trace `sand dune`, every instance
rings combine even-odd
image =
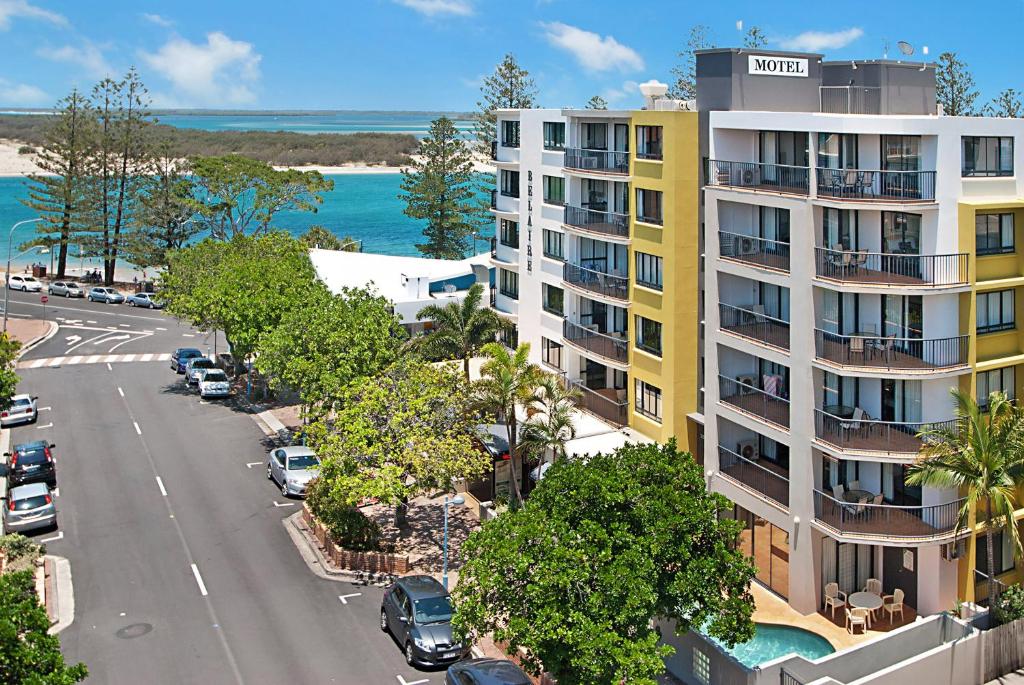
[[[29,174],[42,172],[35,162],[36,156],[32,154],[18,154],[18,148],[22,145],[14,141],[0,139],[0,176],[24,176]]]

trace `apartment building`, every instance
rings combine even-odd
[[[904,479],[921,446],[918,432],[952,419],[951,387],[961,387],[983,399],[995,389],[1020,397],[1024,358],[1021,318],[1024,281],[1024,183],[1024,120],[937,116],[934,66],[875,60],[830,62],[817,55],[717,48],[697,53],[698,103],[704,171],[703,223],[706,263],[704,303],[704,463],[710,486],[736,503],[734,515],[749,524],[743,546],[758,564],[758,579],[803,614],[820,609],[825,583],[836,582],[846,593],[862,589],[868,577],[881,579],[885,594],[900,588],[919,615],[940,612],[976,595],[976,563],[986,572],[974,536],[953,540],[961,496],[956,490],[910,487]],[[995,575],[1013,579],[1014,560],[1001,540]]]

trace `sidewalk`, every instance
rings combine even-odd
[[[10,337],[15,340],[21,343],[23,348],[26,347],[49,333],[51,326],[56,325],[51,321],[44,321],[40,319],[24,319],[12,317],[8,319],[7,330]]]

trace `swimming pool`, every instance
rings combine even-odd
[[[760,623],[755,623],[755,636],[750,641],[738,644],[731,649],[711,637],[726,653],[730,654],[746,666],[752,668],[763,663],[794,653],[809,659],[816,659],[832,654],[835,650],[826,639],[812,632],[791,626]]]

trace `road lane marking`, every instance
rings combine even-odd
[[[47,363],[47,359],[40,359],[32,361],[29,368],[38,368]]]
[[[261,465],[265,462],[259,461],[258,462],[254,462],[246,463],[246,467],[250,469],[254,466],[259,465]]]
[[[168,329],[164,327],[157,327],[154,329],[161,331],[165,331]]]
[[[38,429],[36,430],[40,430],[53,427],[53,423],[52,422],[44,425],[40,425],[36,427]]]
[[[86,323],[95,324],[98,322],[94,320],[86,320]]]
[[[58,487],[56,488],[55,488],[51,491],[54,497],[58,497],[60,496],[59,487]]]
[[[207,596],[208,594],[207,589],[204,583],[201,575],[196,564],[192,562],[191,568],[196,581],[202,596]]]
[[[354,597],[361,596],[362,593],[354,593],[350,594],[344,595],[339,595],[338,598],[343,604],[348,604],[347,600]]]
[[[63,357],[57,357],[52,359],[51,359],[49,364],[47,366],[52,367],[59,366],[65,358]]]
[[[89,364],[95,363],[95,362],[99,361],[101,355],[92,355],[88,357],[87,357],[84,363]]]
[[[275,500],[274,502],[273,500],[273,505],[278,508],[285,507],[295,506],[295,503],[291,502],[285,503],[279,503]]]
[[[52,407],[48,406],[44,407],[40,407],[37,411],[48,411],[52,410]]]
[[[17,364],[17,369],[49,367],[54,367],[62,365],[79,365],[106,362],[109,368],[110,363],[167,361],[171,358],[171,353],[136,353],[134,354],[102,354],[52,357],[39,359],[26,360]]]
[[[82,340],[82,336],[74,335],[69,335],[71,336],[66,336],[66,340],[68,345],[72,345]]]
[[[195,334],[190,334],[184,333],[186,334],[182,334],[182,337],[188,337],[192,338],[195,337]]]
[[[74,356],[69,359],[68,359],[66,363],[70,365],[72,365],[77,364],[81,362],[83,358],[83,356]]]
[[[152,360],[155,354],[151,353],[146,353],[141,356],[142,357],[138,360],[142,362],[147,362]]]
[[[121,327],[127,327],[131,325],[132,324],[123,323],[119,323],[121,324],[117,324]]]
[[[136,431],[138,435],[142,435],[142,432],[137,422],[133,421],[133,424]]]
[[[106,365],[108,369],[108,371],[112,371],[112,368],[110,363],[108,362]]]
[[[38,540],[41,543],[47,543],[57,541],[63,539],[64,535],[63,530],[54,536],[47,538]]]
[[[160,476],[156,476],[156,481],[158,485],[160,492],[163,497],[167,497],[167,492]]]
[[[421,685],[424,683],[428,683],[430,679],[424,679],[412,681],[406,681],[401,675],[397,675],[396,677],[401,685]]]
[[[135,360],[136,354],[127,354],[123,356],[123,358],[119,361],[126,362],[131,362]]]
[[[122,398],[126,396],[125,395],[122,388],[120,387],[117,388],[119,394]]]

